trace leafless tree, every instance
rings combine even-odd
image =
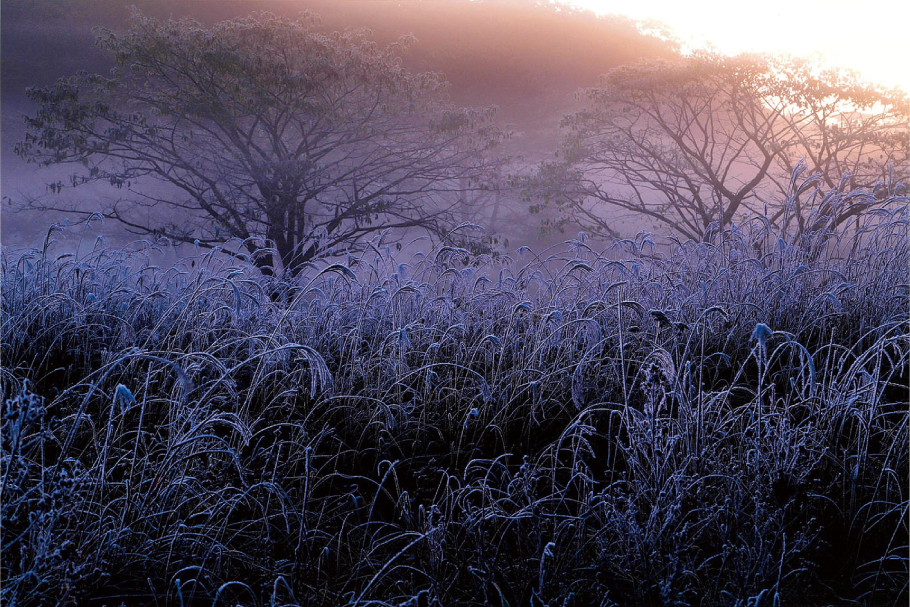
[[[533,209],[556,208],[555,225],[574,220],[595,233],[616,237],[615,218],[623,212],[649,218],[689,238],[700,238],[711,223],[726,226],[744,210],[759,211],[770,201],[786,201],[793,172],[802,158],[829,188],[839,186],[842,175],[849,175],[851,187],[875,187],[895,166],[902,175],[907,170],[907,97],[861,84],[856,77],[828,71],[816,74],[806,61],[749,56],[731,58],[705,53],[675,62],[652,61],[618,68],[604,76],[600,85],[582,92],[589,107],[563,119],[564,138],[556,160],[543,163],[528,188],[541,203]],[[802,229],[812,210],[798,207],[796,211]],[[835,220],[840,223],[859,211],[850,208]],[[781,207],[768,210],[775,221],[783,215]]]
[[[264,14],[223,22],[207,30],[191,19],[161,22],[135,13],[125,36],[101,30],[98,43],[115,57],[116,67],[109,76],[82,74],[28,94],[40,105],[16,151],[27,160],[46,165],[72,162],[82,166],[66,186],[102,181],[130,192],[104,212],[137,234],[154,234],[211,248],[237,237],[265,274],[282,267],[293,273],[308,261],[337,248],[357,249],[368,236],[382,230],[418,227],[440,234],[450,225],[457,200],[451,193],[479,182],[495,159],[490,152],[501,137],[491,121],[493,111],[456,108],[445,99],[445,78],[435,73],[410,74],[397,57],[409,40],[381,49],[361,30],[321,34],[312,14],[295,21]]]

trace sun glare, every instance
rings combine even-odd
[[[766,0],[760,3],[735,5],[727,0],[691,0],[685,3],[674,0],[639,0],[630,3],[611,0],[571,0],[567,2],[603,14],[618,14],[641,20],[658,20],[669,26],[688,50],[711,45],[723,53],[766,52],[818,57],[824,65],[855,70],[867,81],[910,92],[910,65],[903,25],[910,21],[910,3],[905,0],[870,0],[860,3],[843,0],[829,0],[825,2],[793,2],[789,0]]]

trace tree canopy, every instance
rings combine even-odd
[[[832,187],[874,187],[891,177],[904,178],[907,171],[907,101],[904,95],[863,84],[854,74],[816,70],[804,60],[755,56],[726,57],[704,53],[676,61],[650,61],[617,68],[604,76],[599,86],[582,91],[588,107],[563,119],[564,138],[556,160],[542,163],[532,185],[535,193],[561,213],[557,221],[577,221],[596,233],[617,236],[614,219],[620,210],[647,217],[690,238],[699,238],[712,223],[726,226],[743,210],[761,211],[763,206],[788,199],[791,177],[803,161],[818,181]],[[802,229],[814,210],[801,208],[797,197],[794,211]],[[776,221],[783,213],[782,204],[768,210]],[[834,222],[843,222],[859,209],[840,213]]]
[[[293,20],[265,13],[223,22],[207,30],[191,19],[160,21],[134,13],[126,35],[102,29],[98,42],[117,62],[110,76],[83,73],[28,94],[40,107],[27,121],[27,136],[17,147],[17,154],[40,164],[76,163],[82,166],[71,178],[70,185],[102,181],[130,192],[104,211],[132,231],[213,247],[237,237],[266,274],[281,265],[293,272],[306,262],[335,249],[361,247],[365,238],[381,230],[420,227],[439,234],[445,232],[466,183],[479,188],[501,134],[492,124],[492,110],[459,109],[446,100],[446,81],[439,73],[408,73],[397,58],[409,42],[407,38],[384,49],[369,41],[365,29],[322,34],[312,14]]]

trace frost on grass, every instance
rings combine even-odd
[[[548,257],[523,249],[515,260],[482,259],[465,269],[462,250],[444,246],[404,265],[379,248],[282,283],[221,261],[213,252],[166,269],[152,265],[144,252],[97,249],[87,256],[51,258],[49,249],[2,255],[2,594],[11,605],[123,600],[174,604],[313,605],[631,605],[901,604],[907,597],[908,373],[910,369],[907,204],[865,217],[858,230],[790,236],[759,220],[661,253],[645,238],[616,242],[600,255],[580,239]]]

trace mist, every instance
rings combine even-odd
[[[516,158],[509,168],[517,172],[553,155],[559,139],[558,126],[562,116],[580,106],[575,93],[582,87],[595,85],[600,75],[619,65],[645,58],[671,58],[676,48],[668,42],[639,33],[634,23],[622,17],[596,17],[592,12],[536,6],[524,1],[478,2],[347,2],[272,0],[203,0],[194,2],[156,1],[40,2],[14,0],[4,3],[2,26],[2,186],[3,196],[2,233],[5,244],[20,246],[35,246],[51,223],[62,221],[63,215],[53,213],[11,212],[15,201],[47,196],[100,208],[99,201],[123,196],[125,192],[96,187],[65,188],[60,194],[49,194],[45,184],[59,181],[66,183],[72,170],[66,167],[39,169],[14,156],[13,146],[24,137],[24,116],[36,109],[25,97],[25,88],[47,86],[80,70],[106,74],[114,63],[96,47],[93,27],[125,31],[130,5],[155,18],[193,17],[205,25],[263,10],[296,18],[304,10],[318,14],[325,32],[349,28],[368,28],[377,44],[386,45],[407,34],[417,38],[401,59],[410,71],[441,71],[450,83],[449,94],[454,104],[472,107],[497,106],[496,123],[511,134],[501,153]],[[515,243],[554,244],[564,239],[563,234],[541,235],[540,216],[528,216],[525,204],[507,196],[497,213],[484,218],[497,224],[483,226],[491,233]],[[103,230],[112,241],[123,243],[133,238],[112,224]]]
[[[906,95],[799,56],[685,51],[663,28],[533,0],[344,1],[330,0],[4,0],[2,7],[0,289],[0,603],[22,607],[53,605],[460,607],[907,605],[910,453],[910,103]]]

